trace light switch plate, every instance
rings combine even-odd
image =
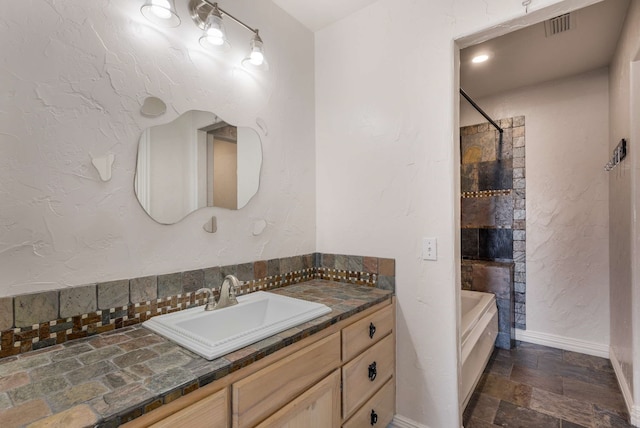
[[[433,261],[437,260],[437,238],[428,238],[424,237],[422,244],[422,256],[423,260],[433,260]]]

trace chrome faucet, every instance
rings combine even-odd
[[[216,303],[212,289],[206,288],[202,288],[196,291],[196,293],[204,292],[208,294],[207,301],[204,310],[209,311],[220,309],[238,304],[236,297],[236,294],[240,286],[239,281],[234,275],[227,275],[224,279],[221,287],[219,301]]]

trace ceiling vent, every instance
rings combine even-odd
[[[545,21],[545,31],[546,37],[550,37],[570,30],[575,27],[575,20],[570,13],[568,13],[555,17]]]

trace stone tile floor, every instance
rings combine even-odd
[[[611,364],[607,359],[522,342],[515,350],[495,349],[464,413],[464,428],[515,427],[525,428],[532,427],[576,428],[583,427],[630,427],[626,407]]]

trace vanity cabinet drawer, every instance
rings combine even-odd
[[[387,427],[393,418],[395,410],[395,391],[394,380],[393,376],[386,384],[345,423],[343,424],[343,428],[359,428],[382,427]]]
[[[348,361],[387,335],[393,330],[394,320],[393,305],[390,305],[343,329],[342,334],[342,357],[344,362]]]
[[[386,381],[392,377],[394,370],[394,338],[393,334],[389,334],[370,348],[348,363],[343,366],[343,417],[347,418],[376,392]]]
[[[229,405],[227,389],[223,389],[186,407],[174,413],[160,421],[148,426],[152,428],[170,428],[178,426],[188,426],[191,428],[205,428],[216,427],[225,428],[229,426],[229,414],[228,409]]]
[[[233,384],[232,391],[233,427],[252,427],[259,423],[323,378],[330,372],[340,366],[340,333],[337,332],[329,336]]]

